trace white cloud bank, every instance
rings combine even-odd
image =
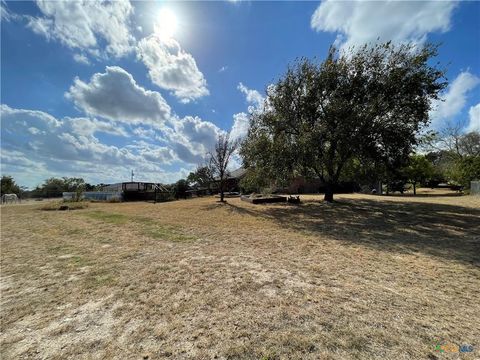
[[[436,130],[440,130],[455,119],[465,107],[467,101],[468,95],[474,88],[480,84],[480,78],[473,74],[467,71],[460,73],[451,83],[444,94],[440,97],[442,101],[437,101],[433,104],[433,108],[430,113],[430,117],[432,121],[430,127]]]
[[[153,83],[163,89],[172,91],[175,96],[185,103],[199,98],[208,95],[207,83],[202,72],[198,68],[195,60],[192,55],[184,51],[176,40],[172,39],[166,39],[154,34],[139,41],[137,48],[137,57],[147,66],[149,76]]]
[[[69,1],[59,1],[37,0],[37,5],[44,16],[38,17],[29,17],[28,26],[36,33],[43,36],[48,40],[56,40],[68,47],[87,52],[91,55],[98,56],[103,50],[100,45],[101,41],[106,43],[105,52],[116,57],[122,56],[131,51],[134,39],[129,30],[130,17],[133,13],[133,8],[128,0],[107,1],[95,0]]]
[[[450,1],[340,1],[326,0],[321,3],[315,11],[311,18],[311,28],[317,31],[338,32],[337,43],[341,43],[343,48],[377,41],[378,37],[383,42],[391,40],[397,42],[411,41],[417,43],[424,42],[428,33],[435,32],[445,32],[450,29],[452,12],[458,3]]]
[[[160,93],[153,91],[147,90],[137,84],[132,75],[122,68],[117,66],[106,67],[105,73],[95,73],[87,84],[78,78],[75,78],[74,83],[66,94],[67,98],[72,100],[78,108],[91,115],[100,116],[113,121],[126,122],[132,124],[149,124],[153,126],[160,127],[171,117],[171,109]]]
[[[480,132],[480,103],[477,104],[477,105],[470,107],[469,112],[469,122],[466,128],[467,133],[468,132],[472,132],[477,131],[475,132]]]
[[[132,75],[122,68],[116,67],[106,67],[105,73],[95,73],[88,83],[76,78],[66,95],[68,99],[72,100],[79,109],[91,116],[97,116],[115,123],[122,123],[133,126],[138,125],[133,131],[133,135],[143,139],[148,139],[167,143],[175,153],[177,159],[190,163],[197,163],[202,161],[205,156],[212,148],[218,135],[223,131],[209,121],[204,121],[197,117],[188,116],[180,118],[172,112],[170,107],[160,93],[153,91],[147,90],[137,84]]]

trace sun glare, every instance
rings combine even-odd
[[[173,12],[168,9],[164,8],[159,11],[157,23],[155,25],[155,32],[160,36],[164,38],[171,38],[175,33],[177,29],[178,24],[177,22],[177,18]]]

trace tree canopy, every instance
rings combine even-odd
[[[203,187],[210,188],[211,184],[214,181],[211,167],[207,165],[199,165],[195,171],[190,173],[187,178],[187,181],[192,185],[198,187]]]
[[[20,195],[21,190],[20,186],[18,186],[12,176],[3,175],[0,181],[1,185],[0,190],[0,195],[6,194],[10,194],[14,193],[15,194]]]
[[[355,158],[361,163],[379,163],[388,168],[401,166],[406,162],[417,140],[417,132],[428,124],[432,100],[437,99],[440,91],[445,88],[444,71],[438,68],[438,64],[430,65],[431,59],[436,55],[437,47],[430,45],[420,48],[410,45],[395,46],[390,43],[354,48],[344,54],[332,47],[325,61],[319,63],[305,58],[297,60],[276,83],[267,89],[267,96],[264,109],[251,115],[249,132],[240,150],[246,167],[252,167],[279,182],[285,182],[295,175],[318,176],[326,185],[325,201],[333,201],[333,190],[343,175],[347,164]]]
[[[417,184],[424,184],[428,181],[433,177],[435,173],[434,168],[432,164],[425,156],[421,155],[412,155],[409,160],[408,164],[403,170],[406,179],[413,185],[414,195],[416,195],[416,188]]]

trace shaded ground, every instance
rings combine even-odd
[[[305,196],[303,205],[254,205],[232,198],[225,206],[207,198],[159,204],[140,203],[91,204],[89,209],[61,212],[38,211],[39,204],[2,207],[0,337],[2,358],[132,358],[307,359],[371,359],[446,358],[433,350],[438,341],[474,345],[474,353],[462,354],[462,358],[478,358],[480,354],[480,302],[480,199],[472,197],[438,196],[443,194],[425,193],[423,197],[340,195],[335,205],[319,202],[320,196]]]

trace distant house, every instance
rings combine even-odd
[[[318,178],[308,179],[302,176],[296,176],[291,182],[283,191],[290,194],[297,194],[320,193],[325,193],[325,184]],[[360,189],[357,183],[344,181],[333,187],[336,193],[349,193],[357,191]]]
[[[190,197],[199,197],[209,195],[211,194],[211,190],[209,188],[205,187],[198,187],[196,188],[190,189],[186,191],[187,196]]]
[[[236,192],[240,191],[240,182],[242,178],[246,175],[246,169],[245,169],[241,167],[233,171],[229,172],[228,177],[226,180],[225,185],[225,189],[223,189],[227,192]],[[219,177],[215,177],[214,183],[212,187],[218,191],[218,190],[220,179]]]
[[[145,201],[149,200],[156,201],[161,201],[169,192],[163,185],[159,183],[143,182],[123,182],[102,186],[101,191],[109,192],[113,192],[120,193],[123,200],[126,201]]]

